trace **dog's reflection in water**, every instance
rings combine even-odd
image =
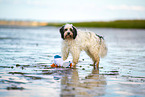
[[[69,97],[80,96],[85,97],[83,96],[87,97],[90,96],[88,97],[92,96],[90,97],[95,96],[101,96],[105,94],[106,79],[105,79],[104,75],[99,75],[99,70],[97,69],[93,69],[91,74],[87,76],[83,79],[79,80],[79,76],[78,71],[77,69],[72,69],[70,74],[64,74],[64,77],[62,77],[61,82],[61,97]]]

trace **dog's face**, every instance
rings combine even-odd
[[[75,39],[77,35],[77,31],[75,27],[71,24],[67,24],[65,25],[60,28],[61,38],[65,40],[66,39]]]

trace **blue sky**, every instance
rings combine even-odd
[[[145,0],[0,0],[0,19],[19,20],[35,20],[39,21],[56,22],[70,22],[75,21],[73,22],[82,21],[107,21],[121,19],[145,19]]]

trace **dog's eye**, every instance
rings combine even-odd
[[[72,31],[72,28],[70,28],[70,31]]]
[[[64,31],[67,31],[67,29],[64,29]]]

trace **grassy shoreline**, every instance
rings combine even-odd
[[[115,20],[117,21],[112,21],[106,22],[108,21],[104,22],[106,21],[94,22],[96,21],[92,22],[69,22],[72,23],[74,26],[79,27],[91,27],[106,28],[124,28],[129,29],[127,28],[140,29],[145,29],[145,20]],[[47,26],[61,26],[65,24],[66,23],[48,23]]]

